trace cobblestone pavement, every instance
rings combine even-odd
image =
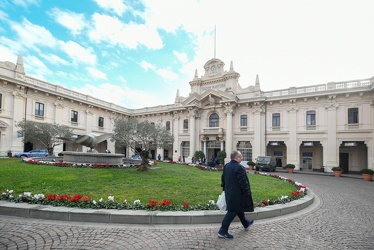
[[[297,174],[280,174],[283,176],[290,177],[312,189],[317,196],[316,202],[309,207],[296,213],[271,219],[257,220],[250,230],[245,232],[239,223],[233,223],[230,228],[230,232],[234,235],[234,240],[218,239],[217,234],[220,225],[216,224],[206,225],[160,225],[155,226],[81,223],[28,219],[8,216],[0,216],[0,249],[314,249],[374,249],[374,182],[366,182],[360,179],[317,175]]]

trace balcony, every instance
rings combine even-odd
[[[204,127],[200,132],[201,134],[208,135],[223,135],[224,131],[223,132],[223,128],[217,127]]]

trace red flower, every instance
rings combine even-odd
[[[70,196],[71,200],[71,201],[76,202],[80,200],[83,196],[80,194],[75,194],[77,195],[73,195],[75,196],[71,198]]]
[[[44,199],[49,200],[56,200],[57,195],[55,194],[48,194],[46,198]]]
[[[147,205],[148,208],[152,208],[158,205],[158,202],[155,200],[150,200],[150,204],[149,202]]]
[[[167,206],[172,204],[173,203],[165,199],[164,198],[161,204],[161,206]]]
[[[87,202],[91,200],[91,197],[89,196],[87,196],[83,198],[82,202]]]
[[[188,208],[188,207],[190,203],[186,201],[184,201],[183,204],[184,207],[187,208]]]
[[[264,199],[262,202],[264,205],[265,206],[269,205],[268,204],[268,201]]]

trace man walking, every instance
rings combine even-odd
[[[244,166],[240,164],[242,160],[242,155],[240,151],[233,151],[230,156],[231,161],[227,164],[224,167],[221,180],[221,185],[225,193],[227,208],[227,212],[222,222],[221,228],[218,233],[218,238],[224,238],[231,239],[234,237],[228,233],[229,226],[236,216],[238,216],[245,230],[247,231],[254,221],[246,219],[244,212],[253,212],[254,209],[250,185]]]

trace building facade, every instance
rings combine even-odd
[[[191,89],[189,96],[183,97],[177,92],[174,104],[138,109],[129,109],[25,75],[22,56],[19,56],[16,64],[9,62],[0,62],[0,155],[6,155],[9,149],[14,153],[41,146],[24,144],[15,123],[24,120],[63,124],[72,127],[76,135],[93,134],[98,135],[113,131],[112,120],[117,117],[143,119],[162,124],[174,135],[173,149],[158,149],[152,152],[152,158],[161,153],[162,159],[169,158],[175,160],[180,158],[190,163],[196,149],[204,152],[208,161],[222,149],[228,153],[238,148],[244,155],[243,161],[254,161],[257,156],[269,155],[279,157],[283,166],[289,163],[304,171],[320,171],[322,167],[329,172],[333,166],[340,166],[347,172],[355,173],[364,168],[374,168],[374,144],[373,140],[374,108],[373,104],[374,90],[374,77],[360,80],[339,82],[270,91],[261,91],[258,75],[254,85],[246,88],[241,87],[238,80],[240,76],[235,70],[232,61],[227,71],[223,61],[213,58],[205,63],[203,75],[199,77],[197,69],[193,79],[190,83]],[[127,156],[132,154],[127,148],[116,148],[115,142],[108,140],[99,144],[98,151],[103,153],[107,148],[112,152],[123,153]],[[87,150],[83,147],[69,142],[55,148],[55,153],[67,150]]]

